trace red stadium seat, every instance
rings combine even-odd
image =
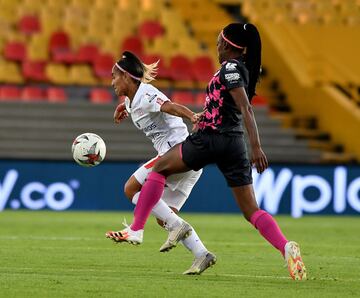
[[[162,36],[164,33],[164,29],[162,25],[157,21],[153,20],[148,20],[150,21],[145,21],[140,25],[139,30],[139,34],[141,38],[152,40],[153,39]]]
[[[121,51],[130,51],[134,53],[134,54],[141,57],[144,51],[144,47],[142,42],[140,38],[136,36],[130,36],[126,38],[125,39],[121,47]]]
[[[80,46],[76,54],[76,62],[79,63],[93,63],[98,55],[99,54],[99,50],[97,46],[95,45],[89,44],[84,45]]]
[[[95,103],[112,103],[113,101],[113,96],[111,92],[106,89],[102,88],[95,88],[90,91],[90,102]]]
[[[16,61],[22,61],[26,59],[26,49],[25,45],[21,42],[9,42],[5,45],[4,50],[4,57],[9,60]]]
[[[1,86],[0,89],[0,100],[19,100],[21,97],[21,92],[19,88],[14,86]]]
[[[195,103],[194,96],[192,92],[190,91],[174,91],[171,96],[171,100],[177,103],[180,103],[186,105],[194,105]]]
[[[172,79],[176,81],[189,81],[193,80],[193,75],[192,71],[191,62],[186,56],[180,55],[176,55],[171,58],[170,63],[170,74]]]
[[[75,55],[71,51],[70,43],[70,39],[67,33],[60,31],[53,33],[50,38],[49,45],[49,50],[53,61],[61,63],[68,63],[70,64],[75,62]]]
[[[109,79],[111,78],[111,74],[112,68],[114,65],[114,58],[109,54],[101,54],[96,57],[95,61],[93,66],[95,75],[100,78],[105,79]]]
[[[21,99],[24,101],[36,101],[43,100],[45,99],[45,95],[43,90],[41,88],[37,87],[24,87],[21,92]]]
[[[22,67],[22,72],[23,76],[26,80],[46,82],[47,80],[45,69],[46,67],[46,62],[44,61],[28,61],[28,60],[23,62]]]
[[[56,32],[55,32],[51,35],[49,43],[49,49],[50,53],[52,53],[58,51],[68,51],[70,48],[70,39],[67,33],[60,31]]]
[[[27,35],[29,35],[40,32],[41,30],[41,26],[39,20],[37,16],[29,15],[22,16],[18,24],[19,31]]]
[[[62,88],[55,87],[51,87],[46,90],[46,97],[49,102],[66,102],[68,98],[66,93],[64,89]]]
[[[192,69],[194,76],[195,80],[199,82],[208,82],[215,72],[212,59],[210,57],[206,56],[200,56],[196,58],[195,59],[192,64]]]

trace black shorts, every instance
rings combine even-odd
[[[190,168],[194,170],[198,170],[209,164],[215,163],[226,179],[228,186],[232,187],[241,186],[252,184],[252,170],[250,162],[248,158],[246,146],[243,134],[230,135],[218,133],[199,131],[188,136],[186,140],[182,144],[182,158],[185,164]]]

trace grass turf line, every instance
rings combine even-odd
[[[305,217],[298,220],[283,216],[276,217],[287,237],[300,243],[309,278],[307,282],[294,282],[289,277],[280,254],[267,243],[241,215],[199,214],[183,214],[184,218],[192,224],[208,248],[218,256],[218,263],[200,276],[183,276],[182,274],[192,263],[192,255],[180,245],[169,253],[159,254],[158,250],[167,235],[151,218],[147,224],[144,241],[141,246],[136,247],[126,244],[112,244],[104,235],[107,230],[120,228],[124,215],[131,223],[132,213],[90,212],[53,212],[5,211],[0,214],[0,297],[174,297],[233,297],[246,295],[248,297],[268,297],[269,295],[289,297],[295,296],[312,297],[356,297],[360,290],[360,238],[353,236],[358,234],[360,217]]]

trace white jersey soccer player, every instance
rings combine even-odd
[[[146,65],[131,52],[125,51],[120,60],[116,62],[112,70],[112,85],[117,96],[125,96],[125,101],[117,106],[114,115],[114,123],[119,123],[130,115],[135,126],[142,131],[151,140],[158,155],[140,167],[128,180],[125,184],[124,191],[126,196],[136,207],[134,213],[142,213],[149,202],[141,198],[140,193],[146,180],[153,179],[148,176],[158,159],[172,148],[185,140],[189,135],[187,127],[181,118],[189,119],[193,124],[197,123],[199,116],[183,105],[172,103],[169,98],[156,88],[149,84],[155,77],[157,63]],[[170,251],[180,241],[194,256],[194,261],[192,265],[184,274],[200,274],[216,262],[216,256],[208,251],[192,226],[176,214],[181,208],[190,194],[193,187],[198,180],[202,171],[189,171],[170,176],[165,181],[167,187],[162,191],[160,200],[149,210],[156,217],[159,224],[168,230],[168,238],[160,248],[160,252]],[[108,231],[105,236],[116,242],[126,242],[134,244],[139,244],[143,242],[143,230],[125,224],[125,229],[118,231]]]
[[[161,112],[161,105],[170,99],[159,90],[150,84],[141,83],[131,103],[129,99],[125,97],[125,106],[127,111],[130,115],[134,125],[146,135],[152,142],[155,149],[158,153],[158,156],[152,159],[140,167],[134,174],[139,183],[143,184],[149,172],[151,172],[152,166],[162,155],[175,145],[184,141],[189,134],[187,127],[181,118],[167,113]],[[176,192],[168,196],[166,191],[163,199],[169,206],[178,210],[182,207],[194,186],[201,175],[202,170],[196,171],[192,171],[174,175],[168,178],[166,184],[171,191]]]

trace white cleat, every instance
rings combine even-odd
[[[168,237],[164,244],[160,247],[160,252],[166,252],[170,250],[175,247],[179,241],[184,239],[191,235],[192,227],[187,222],[183,221],[178,225],[170,229],[169,230]]]
[[[127,242],[134,245],[138,245],[142,243],[143,241],[143,230],[133,231],[124,221],[123,225],[124,223],[125,227],[126,228],[120,231],[109,231],[105,234],[107,238],[112,239],[115,243]]]
[[[288,270],[290,275],[293,280],[306,280],[307,278],[306,269],[303,261],[301,256],[299,244],[293,241],[290,241],[286,243],[285,248],[285,259],[287,263]]]
[[[212,266],[216,263],[217,260],[215,255],[213,253],[209,252],[207,252],[207,253],[200,257],[195,259],[191,267],[182,274],[187,275],[199,275],[208,268]]]

